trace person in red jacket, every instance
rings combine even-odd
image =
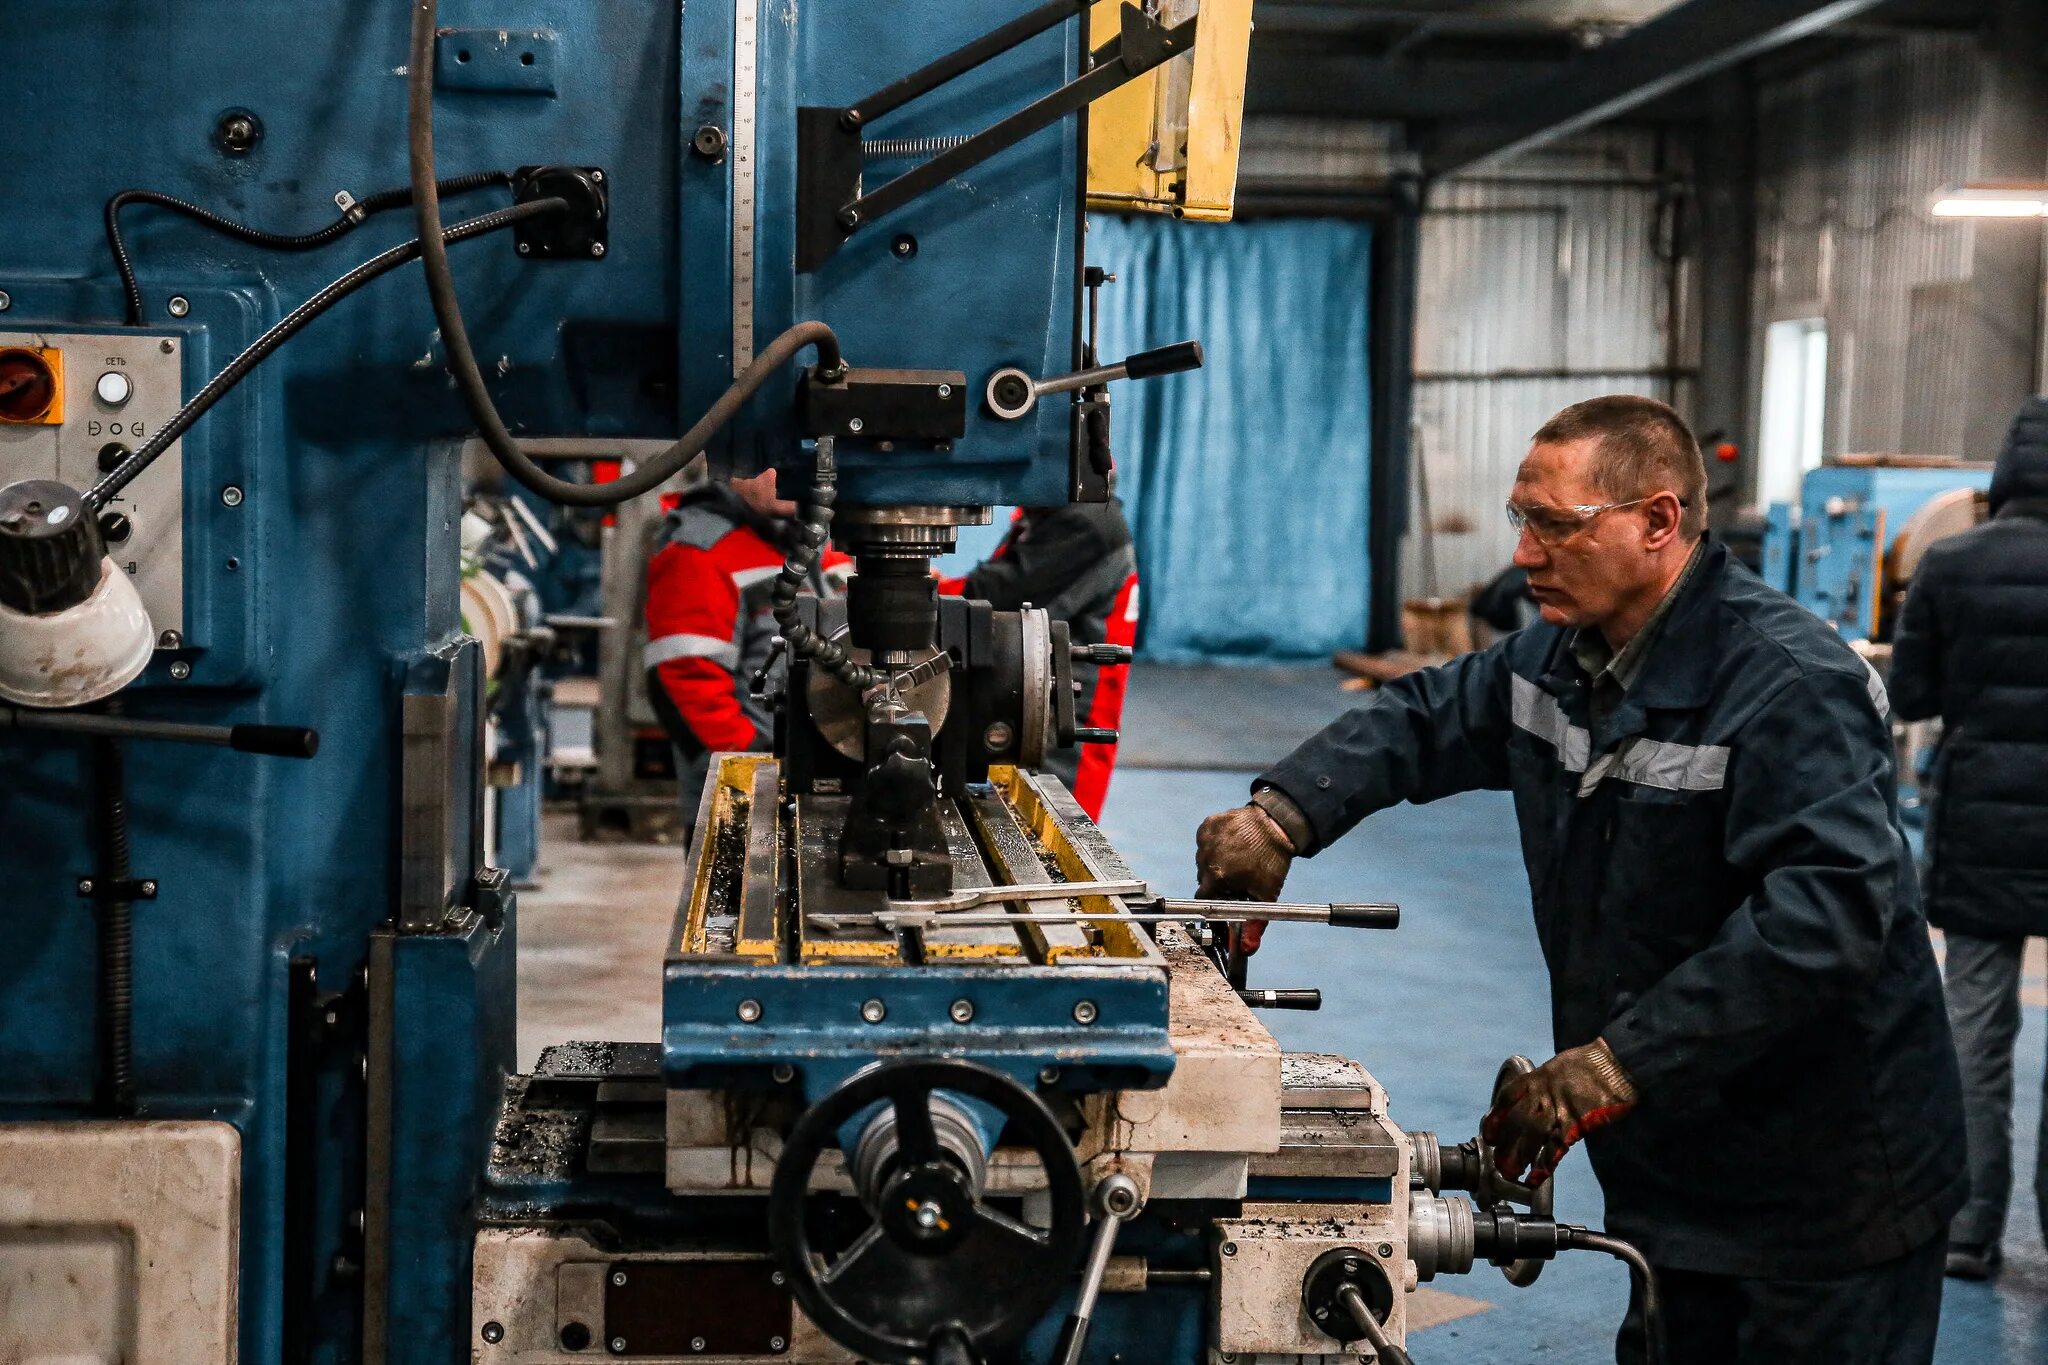
[[[1004,539],[990,557],[963,577],[940,580],[940,592],[989,601],[1000,610],[1017,610],[1027,604],[1047,610],[1054,619],[1068,621],[1074,644],[1135,644],[1140,603],[1137,564],[1131,533],[1118,499],[1105,502],[1018,509]],[[1092,819],[1100,818],[1115,764],[1116,745],[1088,745],[1073,749],[1057,749],[1048,753],[1044,767],[1060,777]],[[1074,674],[1082,689],[1075,702],[1078,725],[1114,730],[1120,724],[1129,666],[1075,663]]]
[[[643,657],[650,702],[675,747],[685,834],[693,828],[711,754],[724,751],[768,751],[772,740],[772,717],[765,703],[751,693],[751,679],[771,660],[778,629],[771,612],[773,584],[796,541],[796,503],[778,496],[774,469],[753,477],[703,485],[682,495],[653,536],[644,607],[647,641]],[[833,582],[849,557],[827,548],[809,588],[820,595],[834,595]]]

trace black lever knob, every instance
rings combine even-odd
[[[1074,744],[1103,744],[1114,745],[1120,741],[1120,732],[1114,729],[1095,727],[1077,727],[1074,732]]]
[[[1127,375],[1130,379],[1143,379],[1162,376],[1196,369],[1203,365],[1203,350],[1200,341],[1190,340],[1132,355],[1122,363]]]
[[[1127,664],[1133,661],[1133,649],[1128,646],[1104,643],[1100,644],[1077,644],[1072,647],[1071,656],[1073,661],[1108,666]]]

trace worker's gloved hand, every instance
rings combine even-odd
[[[1635,1087],[1605,1043],[1600,1039],[1566,1051],[1511,1083],[1481,1123],[1481,1134],[1493,1148],[1496,1167],[1504,1177],[1535,1187],[1549,1178],[1565,1153],[1588,1133],[1625,1117],[1639,1100]]]
[[[1277,901],[1295,851],[1294,845],[1274,819],[1258,806],[1249,804],[1210,816],[1200,825],[1197,836],[1197,897],[1205,899],[1237,899],[1268,902]],[[1247,954],[1257,950],[1266,922],[1246,921],[1238,941]]]

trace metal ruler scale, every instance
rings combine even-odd
[[[756,157],[759,53],[758,0],[734,0],[734,62],[731,195],[732,335],[733,374],[737,376],[751,364],[755,353],[755,312],[757,175]]]

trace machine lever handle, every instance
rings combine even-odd
[[[1247,988],[1236,991],[1243,1003],[1256,1008],[1285,1009],[1314,1011],[1321,1008],[1323,999],[1318,988],[1282,989],[1263,989]]]
[[[1353,904],[1334,903],[1329,906],[1328,923],[1334,927],[1397,930],[1400,922],[1400,907],[1396,904],[1357,903]]]
[[[1188,340],[1132,355],[1123,362],[1126,377],[1133,379],[1145,379],[1173,374],[1200,368],[1204,360],[1201,343],[1196,340]]]
[[[1130,646],[1105,643],[1093,644],[1077,644],[1072,646],[1070,656],[1073,662],[1110,666],[1128,664],[1133,661],[1134,653]]]
[[[1079,744],[1099,744],[1114,745],[1120,742],[1120,732],[1115,729],[1096,727],[1077,727],[1074,732],[1074,743]]]
[[[1057,1365],[1080,1365],[1092,1316],[1111,1257],[1117,1234],[1123,1223],[1136,1215],[1143,1203],[1137,1185],[1130,1177],[1119,1172],[1110,1174],[1097,1185],[1094,1198],[1097,1229],[1073,1310],[1064,1322],[1053,1358]]]
[[[264,724],[240,724],[229,727],[228,746],[241,752],[299,759],[309,759],[317,755],[320,739],[318,731],[308,727]]]

